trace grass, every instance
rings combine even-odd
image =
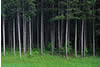
[[[2,63],[1,62],[1,67],[100,67],[100,57],[92,57],[90,56],[82,58],[79,56],[76,58],[72,57],[68,57],[67,59],[63,56],[56,56],[58,55],[54,56],[51,56],[49,52],[47,52],[42,56],[41,57],[40,52],[36,51],[33,51],[31,56],[30,56],[28,51],[27,53],[24,57],[23,54],[20,60],[18,50],[16,53],[16,56],[13,56],[10,52],[6,52],[6,56],[4,57],[5,56],[0,57],[3,59],[1,59]]]

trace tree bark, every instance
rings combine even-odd
[[[93,19],[93,56],[95,56],[95,23]]]
[[[29,18],[29,27],[30,39],[30,56],[32,54],[32,50],[31,45],[32,44],[31,40],[32,42],[31,37],[31,18]]]
[[[93,56],[95,56],[95,18],[93,18]],[[93,17],[95,17],[94,9],[95,11],[94,6],[93,4],[93,6]]]
[[[65,55],[67,59],[68,54],[67,50],[68,42],[68,32],[69,28],[68,30],[69,26],[68,28],[69,19],[68,15],[69,11],[67,11],[67,15],[66,24],[66,32],[65,37],[66,35],[65,44]],[[69,7],[69,2],[68,4],[69,0],[67,0],[67,10]]]
[[[52,51],[52,55],[54,55],[55,42],[55,27],[54,23],[51,23],[51,39]]]
[[[39,14],[37,14],[37,47],[39,50]]]
[[[23,52],[25,56],[26,50],[26,20],[24,18],[24,13],[23,16]]]
[[[84,25],[84,19],[82,19],[82,25],[81,36],[81,55],[83,58],[83,37]]]
[[[13,45],[14,55],[15,57],[15,19],[13,19]]]
[[[65,50],[66,54],[65,52],[66,59],[68,55],[67,51],[68,39],[68,21],[67,19],[66,26],[66,34],[65,45]]]
[[[41,0],[41,55],[43,55],[43,51],[44,41],[44,29],[43,26],[44,28],[43,17],[43,0]]]
[[[20,19],[19,12],[18,10],[17,14],[18,26],[18,34],[19,46],[19,53],[21,59],[21,41],[20,30]]]
[[[76,19],[75,28],[75,57],[77,57],[77,21]]]
[[[64,30],[63,25],[63,19],[61,22],[61,49],[62,51],[63,43],[63,33],[64,32],[63,28]]]
[[[84,24],[84,58],[86,55],[86,21]]]
[[[58,20],[58,43],[59,49],[58,47],[59,51],[59,56],[61,53],[61,42],[60,38],[61,40],[60,35],[60,22]]]
[[[5,56],[5,17],[3,17],[3,56]]]

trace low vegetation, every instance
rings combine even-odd
[[[32,55],[29,55],[29,52],[26,53],[24,57],[23,54],[21,59],[19,58],[19,54],[17,50],[16,52],[16,56],[12,56],[14,55],[10,53],[12,52],[7,51],[9,52],[6,52],[6,57],[5,55],[4,57],[2,53],[2,59],[1,58],[2,62],[2,67],[67,67],[65,66],[70,67],[99,67],[100,65],[100,57],[94,57],[90,56],[81,58],[78,54],[78,57],[76,58],[72,56],[69,56],[66,60],[65,56],[56,56],[58,55],[52,56],[50,53],[50,52],[45,51],[44,55],[42,56],[41,57],[40,51],[34,50],[32,53]]]

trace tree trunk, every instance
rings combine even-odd
[[[64,33],[63,28],[63,19],[61,22],[61,48],[62,50],[63,42],[63,31]]]
[[[66,22],[67,20],[66,25],[66,32],[65,37],[66,35],[65,44],[65,55],[67,59],[68,54],[67,50],[68,42],[68,30],[69,26],[68,28],[69,19],[68,15],[69,11],[67,11],[67,18]],[[69,2],[68,4],[69,0],[67,0],[67,10],[69,7]]]
[[[19,12],[17,12],[17,16],[18,24],[18,34],[19,46],[19,53],[21,59],[21,41],[20,30],[20,19]]]
[[[55,42],[55,27],[54,23],[51,23],[51,39],[52,51],[52,55],[54,55]]]
[[[86,21],[84,24],[84,58],[86,55]]]
[[[41,55],[43,55],[43,51],[44,41],[44,29],[43,26],[44,28],[43,17],[43,0],[41,0]]]
[[[76,19],[75,28],[75,57],[77,57],[77,21]]]
[[[24,14],[23,17],[23,52],[25,56],[26,50],[26,20],[24,18]]]
[[[5,56],[5,17],[3,17],[3,56]]]
[[[10,54],[11,53],[12,55],[12,25],[13,24],[9,23],[9,47],[11,50]]]
[[[13,19],[13,45],[14,55],[15,57],[15,19]]]
[[[93,19],[93,56],[95,56],[95,23]]]
[[[81,36],[81,55],[83,58],[83,35],[84,23],[84,19],[82,19],[82,25]]]
[[[60,23],[61,23],[59,19],[58,22],[58,45],[59,55],[61,55],[61,41],[60,28]],[[58,1],[58,16],[59,16],[61,12],[60,11],[60,7],[59,0]]]
[[[68,55],[67,51],[68,39],[68,21],[67,19],[66,26],[66,36],[65,45],[65,49],[66,55],[65,53],[66,59]]]
[[[39,50],[39,15],[38,17],[39,13],[37,16],[37,47]]]
[[[32,51],[31,46],[31,42],[32,44],[31,39],[31,18],[29,18],[29,27],[30,39],[30,56],[32,53],[31,49]]]
[[[60,22],[58,20],[58,45],[59,49],[58,47],[59,51],[59,56],[61,53],[61,45],[60,34]]]
[[[93,56],[95,56],[95,18],[93,18]],[[95,17],[95,13],[94,10],[95,12],[94,6],[93,4],[93,17]]]

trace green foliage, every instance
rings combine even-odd
[[[33,16],[34,16],[36,11],[35,0],[22,0],[24,1],[18,0],[2,0],[2,8],[1,6],[2,10],[2,16],[12,17],[16,17],[17,11],[19,11],[19,13],[22,13],[24,8],[24,13],[26,17]]]
[[[67,51],[69,55],[72,54],[73,50],[71,44],[70,40],[69,42],[68,40]],[[63,47],[61,48],[63,55],[65,55],[65,47]]]
[[[61,56],[51,56],[49,53],[49,55],[45,53],[45,55],[43,56],[38,55],[34,54],[33,53],[31,57],[27,54],[20,59],[19,57],[19,53],[18,52],[20,51],[16,51],[16,56],[11,56],[13,55],[7,56],[1,56],[2,59],[1,60],[2,64],[1,62],[1,67],[48,67],[46,66],[51,67],[67,67],[65,66],[72,67],[96,67],[100,66],[100,57],[86,57],[82,58],[78,56],[77,58],[69,57],[68,56],[67,61],[65,57]]]
[[[86,48],[85,47],[85,52],[88,53],[88,49]]]
[[[27,17],[35,15],[36,9],[35,0],[25,0],[24,4],[24,8],[23,6],[25,13],[26,18]]]
[[[71,42],[69,40],[68,43],[67,48],[68,54],[71,54],[72,50]]]
[[[52,47],[50,46],[52,45],[51,42],[48,42],[48,47],[45,49],[50,50],[51,50]]]
[[[56,16],[49,20],[52,21],[63,20],[65,19],[65,16],[63,15],[59,16]]]

